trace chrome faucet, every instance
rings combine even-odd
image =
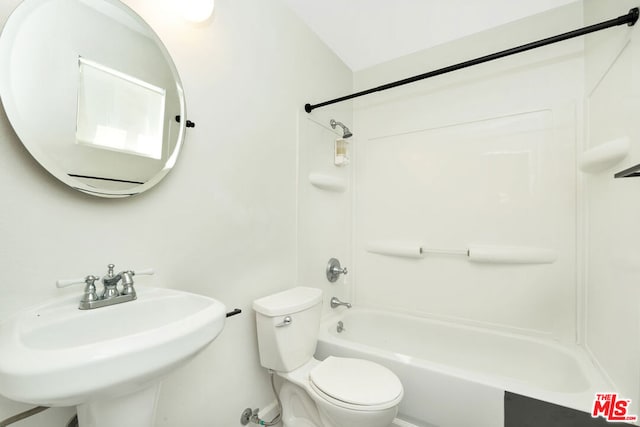
[[[350,308],[352,307],[351,303],[345,302],[340,301],[337,297],[332,297],[330,301],[330,305],[332,309],[334,309],[340,306],[347,306],[345,307]]]
[[[100,296],[97,295],[95,284],[99,277],[91,275],[87,276],[83,279],[57,280],[56,285],[59,289],[76,284],[84,283],[85,287],[84,292],[79,304],[79,309],[86,310],[98,308],[134,300],[137,298],[136,292],[134,286],[133,276],[138,275],[150,275],[154,273],[152,269],[149,269],[136,272],[130,270],[121,272],[117,274],[114,273],[115,265],[109,264],[107,273],[102,279],[104,289]],[[117,286],[119,282],[122,282],[122,289],[120,292]]]
[[[114,272],[115,264],[108,264],[108,270],[107,275],[102,278],[102,281],[104,288],[101,299],[105,300],[114,298],[119,296],[120,294],[116,286],[123,276],[120,274],[115,275]]]

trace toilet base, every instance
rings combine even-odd
[[[397,406],[382,410],[370,411],[354,411],[335,406],[324,400],[320,399],[315,401],[317,406],[318,412],[323,423],[323,427],[390,427],[397,414],[398,410]]]
[[[317,423],[320,418],[318,411],[314,402],[303,389],[285,380],[280,390],[279,395],[282,405],[282,419],[283,427],[327,427]]]
[[[279,392],[279,396],[282,404],[282,417],[283,427],[390,427],[397,414],[397,406],[380,411],[356,411],[344,409],[331,404],[321,398],[312,399],[305,389],[290,382],[285,379]]]

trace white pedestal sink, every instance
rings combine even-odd
[[[12,400],[44,406],[77,406],[80,427],[152,427],[161,380],[168,373],[185,363],[216,338],[223,328],[225,320],[225,305],[212,298],[169,289],[138,287],[138,300],[91,310],[78,310],[78,296],[59,298],[36,307],[30,308],[0,323],[0,394]]]

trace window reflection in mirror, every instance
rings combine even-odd
[[[83,58],[79,58],[78,106],[76,132],[76,142],[96,148],[109,150],[156,159],[162,159],[163,126],[166,91],[134,77]]]

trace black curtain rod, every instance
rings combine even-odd
[[[636,22],[640,14],[639,8],[631,8],[628,14],[613,19],[572,31],[516,47],[456,64],[432,71],[383,85],[313,105],[309,104],[304,105],[305,110],[308,114],[314,109],[366,95],[400,86],[465,68],[505,57],[573,38],[612,27],[626,24],[632,27]]]

